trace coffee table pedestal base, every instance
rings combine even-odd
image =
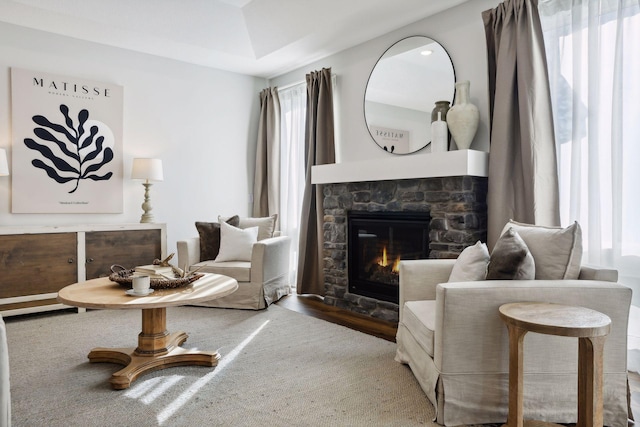
[[[88,356],[90,362],[95,363],[103,362],[120,364],[126,367],[112,375],[110,381],[112,388],[118,390],[128,388],[137,377],[145,373],[176,366],[191,365],[196,365],[212,367],[216,366],[220,357],[219,353],[215,351],[202,351],[186,349],[179,347],[187,340],[188,336],[185,332],[168,333],[166,329],[166,309],[162,308],[142,309],[142,330],[138,338],[138,348],[93,348]]]

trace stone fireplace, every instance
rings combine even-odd
[[[428,222],[427,258],[456,258],[463,249],[479,240],[486,241],[486,206],[488,154],[469,150],[458,151],[418,156],[401,156],[384,161],[384,169],[372,161],[354,165],[326,165],[314,167],[312,182],[319,185],[323,195],[324,221],[323,225],[324,245],[325,303],[372,317],[394,322],[398,322],[397,287],[393,298],[385,298],[370,292],[364,295],[350,283],[351,260],[348,255],[348,240],[349,234],[348,217],[358,213],[398,213],[426,217]],[[411,253],[411,259],[424,258]],[[377,231],[368,234],[384,234],[381,229]],[[361,226],[360,230],[369,231]]]

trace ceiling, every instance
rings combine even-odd
[[[470,0],[201,0],[0,0],[0,21],[76,38],[201,65],[245,74],[270,78],[389,32]]]

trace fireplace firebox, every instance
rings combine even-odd
[[[398,264],[400,260],[426,259],[429,255],[429,234],[430,214],[426,212],[383,212],[349,211],[347,215],[348,279],[348,292],[389,302],[399,303],[399,281]]]

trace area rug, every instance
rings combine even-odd
[[[97,310],[84,313],[60,312],[20,318],[6,318],[11,372],[13,426],[205,426],[398,426],[433,425],[434,410],[408,367],[393,361],[396,344],[273,305],[262,311],[229,310],[200,307],[175,307],[167,309],[167,324],[170,331],[184,330],[190,335],[184,347],[219,351],[222,357],[217,367],[184,366],[157,371],[139,377],[128,390],[113,391],[108,382],[110,375],[120,369],[119,365],[108,363],[88,363],[87,354],[93,347],[126,347],[135,345],[141,324],[140,310]]]

